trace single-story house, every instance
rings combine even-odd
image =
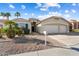
[[[27,27],[29,30],[31,34],[31,24],[28,20],[21,18],[17,18],[19,19],[12,19],[12,21],[13,21],[20,27]],[[7,21],[3,19],[1,20],[0,21],[0,27],[1,27],[5,26],[4,22]]]
[[[15,21],[16,23],[19,27],[25,27],[23,28],[27,27],[30,31],[31,34],[31,24],[28,20],[21,18],[17,18],[19,19],[13,19],[14,23]]]
[[[43,33],[45,30],[48,34],[59,33],[68,33],[69,31],[69,22],[63,18],[61,17],[56,16],[52,16],[52,17],[47,18],[43,20],[37,25],[37,29],[39,33]]]
[[[72,31],[74,29],[79,29],[79,21],[78,20],[74,20],[72,19],[68,22],[72,23],[70,25],[70,30]]]
[[[69,31],[69,27],[70,23],[65,19],[61,17],[56,16],[52,16],[52,17],[47,18],[41,21],[35,21],[37,20],[31,21],[33,19],[29,20],[28,20],[21,18],[11,20],[17,23],[16,24],[20,27],[25,27],[29,29],[31,34],[31,32],[37,32],[42,34],[44,30],[45,31],[49,34],[58,33],[68,33]],[[2,27],[6,25],[3,23],[7,20],[0,20],[0,27]]]
[[[5,26],[4,22],[7,20],[4,19],[0,19],[0,28]]]

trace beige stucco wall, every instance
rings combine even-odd
[[[60,28],[57,29],[61,28],[58,26],[63,26],[61,25],[66,26],[66,30],[67,32],[66,33],[70,32],[69,31],[69,24],[66,20],[60,19],[49,18],[43,21],[39,24],[37,25],[37,29],[39,33],[42,33],[43,28],[41,28],[47,25],[50,25],[48,26],[52,25],[56,25]],[[60,34],[60,29],[59,32]],[[47,29],[48,29],[48,28],[47,27]]]
[[[46,21],[44,21],[40,23],[41,25],[52,24],[58,24],[69,25],[68,22],[64,21],[66,20],[59,19],[55,19],[51,18],[47,20],[46,18]]]
[[[30,34],[31,32],[31,23],[29,22],[15,22],[18,23],[23,23],[28,24],[28,29],[30,29]]]

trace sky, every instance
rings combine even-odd
[[[36,18],[41,20],[52,16],[60,16],[68,20],[73,19],[74,19],[78,20],[79,18],[79,4],[77,3],[0,3],[0,12],[5,12],[3,13],[9,12],[11,14],[10,19],[13,19],[17,17],[13,15],[17,12],[19,12],[21,14],[20,18],[26,18],[24,19],[32,18]],[[4,17],[0,16],[0,20],[1,19]]]

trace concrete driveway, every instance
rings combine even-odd
[[[79,48],[79,35],[49,35],[47,36],[53,39],[53,40],[57,40],[59,42],[64,44],[64,45],[77,47]]]

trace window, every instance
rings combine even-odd
[[[26,27],[26,23],[17,23],[19,27]]]

